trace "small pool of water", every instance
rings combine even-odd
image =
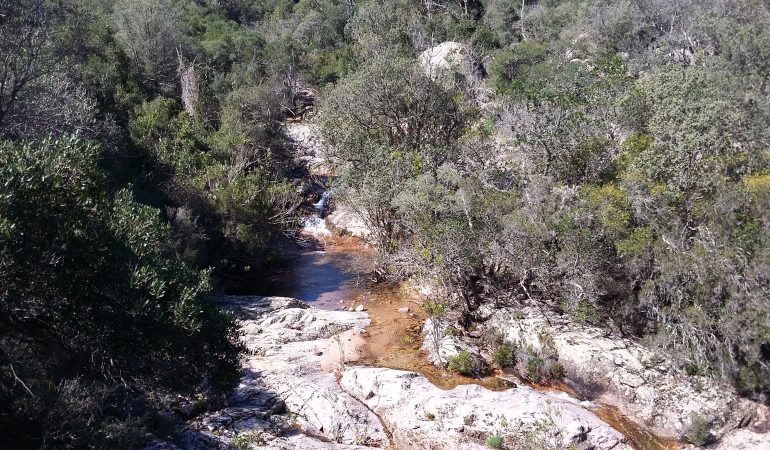
[[[290,261],[283,267],[277,268],[268,275],[267,279],[255,288],[257,295],[294,297],[322,309],[339,309],[368,292],[372,284],[370,273],[372,269],[372,251],[349,238],[341,237],[328,239],[323,250],[308,250],[303,252],[296,258]]]

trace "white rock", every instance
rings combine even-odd
[[[419,57],[419,63],[430,77],[436,79],[455,73],[459,73],[468,78],[473,78],[473,64],[470,47],[459,42],[447,41],[426,50],[421,53]]]
[[[363,402],[383,420],[392,433],[396,448],[427,449],[482,449],[487,436],[498,435],[512,448],[517,436],[522,440],[524,431],[544,422],[550,423],[547,432],[550,438],[563,442],[576,443],[578,448],[613,449],[619,450],[627,448],[620,433],[603,422],[592,413],[575,404],[552,398],[528,388],[516,388],[496,393],[476,385],[463,385],[450,390],[443,390],[433,385],[424,377],[416,373],[380,368],[351,367],[345,371],[340,382],[347,392]]]
[[[359,304],[355,309],[356,312],[361,312],[365,309],[363,304]]]
[[[397,312],[402,313],[408,313],[410,311],[409,307],[402,307],[397,309]]]
[[[770,450],[770,437],[767,432],[763,433],[759,433],[746,429],[738,429],[726,436],[712,448],[715,450],[744,450],[748,449],[757,450]]]
[[[267,448],[336,448],[345,449],[360,446],[386,446],[389,442],[380,420],[361,403],[346,393],[337,382],[334,374],[324,368],[338,368],[338,363],[350,359],[352,348],[346,347],[371,322],[365,313],[319,310],[295,299],[275,297],[221,297],[220,302],[240,318],[241,338],[250,355],[243,360],[244,375],[228,402],[229,406],[198,421],[200,427],[211,429],[211,433],[223,439],[240,432],[259,431],[275,428],[274,420],[291,421],[287,416],[274,416],[288,410],[296,417],[294,426],[311,434],[325,436],[331,443],[324,443],[314,438],[290,438],[276,441]],[[337,448],[334,443],[345,444]]]
[[[352,236],[367,239],[373,234],[363,217],[354,210],[346,205],[341,201],[336,201],[334,210],[328,215],[327,220],[335,227],[344,231]]]
[[[495,311],[483,325],[486,330],[503,333],[507,341],[542,348],[541,336],[549,336],[558,352],[560,361],[567,369],[568,377],[577,381],[578,389],[584,380],[590,380],[590,390],[601,391],[599,401],[616,405],[627,416],[637,418],[651,426],[655,432],[663,436],[678,438],[684,434],[689,426],[691,413],[696,412],[714,422],[714,432],[719,438],[736,427],[747,417],[754,415],[759,405],[739,397],[731,387],[725,386],[705,377],[689,377],[669,361],[639,344],[627,339],[608,337],[603,330],[567,322],[558,317],[550,317],[550,324],[536,307],[517,311],[504,309]]]
[[[321,134],[317,125],[306,122],[287,123],[286,133],[290,140],[293,141],[296,152],[296,159],[306,164],[309,171],[316,174],[328,174],[331,170],[326,161],[326,145],[321,138]]]

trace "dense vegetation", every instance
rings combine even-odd
[[[281,120],[302,114],[304,90],[320,91],[317,119],[337,167],[336,194],[364,215],[374,233],[382,273],[393,277],[424,276],[437,282],[467,324],[482,303],[509,305],[531,303],[644,340],[676,357],[690,372],[732,380],[746,396],[770,391],[770,127],[770,6],[760,0],[382,0],[0,0],[0,305],[0,439],[17,448],[132,448],[141,444],[147,431],[164,433],[155,413],[177,394],[204,400],[234,381],[238,350],[233,320],[214,306],[209,294],[259,275],[266,263],[278,258],[286,235],[295,227],[296,190],[286,181],[290,170]],[[464,63],[442,73],[427,73],[417,60],[420,53],[444,41],[462,42]]]
[[[753,1],[523,1],[492,0],[475,2],[385,2],[360,4],[349,28],[358,68],[326,92],[319,120],[340,167],[339,187],[373,227],[386,271],[397,276],[421,275],[440,282],[468,322],[482,303],[513,304],[536,303],[583,321],[608,326],[618,333],[639,337],[675,356],[691,374],[712,374],[731,380],[746,394],[770,390],[770,303],[768,299],[768,199],[770,143],[767,57],[770,50],[770,12],[765,2]],[[427,73],[417,65],[415,56],[445,39],[467,43],[466,60],[448,73]]]

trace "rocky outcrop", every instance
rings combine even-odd
[[[744,450],[748,449],[757,450],[770,450],[770,439],[768,439],[767,433],[759,433],[746,429],[739,429],[732,432],[713,447],[713,450]]]
[[[334,210],[330,213],[327,219],[334,227],[352,236],[364,239],[371,238],[372,232],[362,217],[354,210],[343,203],[338,202],[335,206]]]
[[[712,433],[717,437],[723,437],[739,427],[758,427],[766,408],[750,401],[739,398],[733,389],[702,376],[689,376],[664,357],[631,340],[610,336],[604,330],[574,324],[555,316],[546,318],[538,309],[526,308],[522,310],[505,309],[488,311],[483,327],[486,333],[501,333],[506,340],[519,345],[529,345],[537,349],[545,345],[545,340],[558,352],[560,360],[567,370],[568,378],[578,392],[616,406],[625,414],[653,428],[659,434],[678,438],[687,434],[693,415],[698,415],[713,423]],[[770,442],[770,435],[755,434],[752,438]]]
[[[309,172],[315,174],[328,174],[331,170],[327,162],[327,158],[325,152],[326,148],[325,144],[321,138],[318,128],[315,124],[304,122],[296,122],[286,124],[286,135],[294,143],[295,151],[295,157],[298,162],[306,166]]]
[[[178,446],[160,443],[154,449],[210,449],[229,448],[236,444],[238,448],[293,449],[360,449],[364,448],[435,449],[480,449],[491,436],[499,436],[508,447],[516,449],[516,443],[536,437],[551,446],[573,445],[578,449],[627,449],[622,435],[574,399],[546,395],[523,386],[495,393],[477,385],[464,385],[448,391],[440,389],[419,374],[391,369],[350,366],[362,357],[363,335],[370,320],[366,312],[317,310],[296,299],[277,297],[221,297],[218,301],[239,318],[242,341],[247,350],[240,383],[228,398],[226,407],[191,420]]]
[[[507,448],[522,448],[522,444],[532,444],[540,440],[553,448],[598,449],[624,449],[623,436],[587,410],[576,404],[550,397],[525,387],[520,387],[500,392],[494,392],[477,385],[462,385],[448,391],[440,390],[420,374],[389,369],[354,367],[345,371],[340,382],[347,392],[363,402],[383,420],[391,431],[395,447],[403,449],[485,449],[485,441],[493,436],[499,437]]]
[[[388,444],[388,437],[378,418],[360,402],[344,392],[337,382],[335,372],[339,372],[347,361],[355,361],[360,355],[360,334],[370,321],[365,313],[319,310],[295,299],[276,297],[222,297],[219,301],[239,317],[242,333],[241,339],[248,353],[243,362],[243,378],[230,397],[226,408],[203,416],[190,423],[186,448],[216,448],[220,445],[229,445],[235,439],[247,440],[257,448],[281,448],[304,449],[383,447]]]
[[[475,79],[480,75],[473,60],[470,47],[467,45],[459,42],[447,41],[426,50],[421,53],[419,57],[419,62],[425,71],[431,78],[438,79],[455,74],[459,74],[468,79]]]

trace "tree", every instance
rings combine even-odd
[[[376,234],[381,250],[393,249],[399,232],[395,227],[395,210],[391,203],[404,181],[424,173],[436,176],[441,166],[456,159],[459,155],[457,143],[469,115],[460,95],[432,80],[410,59],[379,57],[327,93],[320,120],[323,132],[333,149],[332,156],[343,171],[341,183],[345,187],[355,189],[349,193],[357,197],[353,205],[359,208]]]
[[[13,110],[14,105],[27,86],[36,79],[51,71],[51,65],[47,58],[50,50],[51,16],[43,0],[1,0],[0,8],[4,12],[0,17],[0,52],[3,56],[0,60],[0,127],[4,126]]]
[[[118,3],[114,18],[117,28],[117,35],[125,50],[143,76],[153,87],[160,88],[167,91],[176,85],[178,63],[177,50],[185,44],[184,29],[181,15],[169,0],[125,0]]]
[[[83,448],[87,442],[100,448],[117,446],[131,428],[131,415],[121,417],[120,401],[149,401],[160,392],[187,394],[200,391],[205,379],[211,388],[226,386],[237,378],[236,328],[232,319],[217,309],[210,298],[209,272],[198,271],[175,259],[167,241],[170,232],[157,210],[134,202],[129,191],[123,190],[112,196],[106,192],[104,175],[96,164],[98,149],[73,137],[20,144],[0,141],[0,181],[5,187],[0,197],[0,359],[0,425],[5,443],[17,447]]]

